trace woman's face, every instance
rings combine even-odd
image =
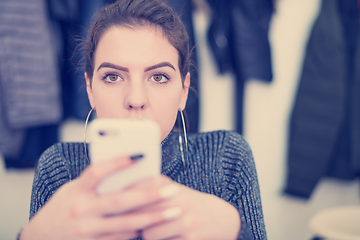
[[[136,28],[118,27],[112,27],[103,35],[98,44],[95,55],[94,64],[94,72],[91,87],[90,86],[90,81],[85,73],[88,96],[92,107],[96,109],[97,117],[102,118],[117,118],[150,119],[154,120],[160,125],[162,141],[167,136],[173,127],[176,119],[178,110],[182,110],[185,108],[190,82],[190,74],[187,75],[183,87],[178,63],[178,52],[168,41],[161,31],[151,27],[140,27]]]

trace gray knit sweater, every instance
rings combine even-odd
[[[245,240],[252,239],[267,239],[266,234],[256,170],[251,151],[244,139],[237,133],[225,131],[217,131],[190,135],[188,139],[188,160],[186,168],[182,163],[177,133],[173,132],[162,142],[162,174],[166,175],[175,181],[199,191],[216,195],[236,207],[240,213],[242,224],[239,239]],[[30,220],[60,186],[69,181],[76,178],[89,164],[88,158],[86,158],[83,143],[57,143],[44,152],[39,161],[38,167],[35,173],[31,197]]]

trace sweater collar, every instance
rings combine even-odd
[[[172,178],[173,179],[177,176],[179,172],[183,170],[183,164],[181,159],[181,155],[178,138],[178,133],[173,129],[168,135],[161,143],[162,149],[162,165],[161,170],[162,174],[166,175]]]

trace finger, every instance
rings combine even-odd
[[[157,175],[159,176],[150,177],[143,180],[141,180],[133,184],[132,184],[128,187],[129,189],[138,188],[148,188],[149,186],[156,185],[165,185],[174,182],[173,180],[168,177],[164,175]]]
[[[176,224],[172,222],[166,222],[168,223],[156,225],[149,228],[143,230],[142,233],[143,238],[147,240],[151,240],[170,239],[177,239],[177,238],[181,239],[180,237],[181,231],[177,228],[177,224]]]
[[[97,236],[95,239],[102,240],[124,240],[133,239],[137,238],[140,234],[140,231],[131,231],[127,232],[111,234],[105,234]]]
[[[96,163],[91,163],[84,171],[78,179],[79,183],[79,186],[83,189],[88,190],[92,190],[96,189],[99,184],[108,176],[120,170],[128,167],[135,163],[136,162],[131,160],[131,157],[127,156],[123,156],[112,160]]]
[[[132,231],[137,231],[158,223],[168,221],[176,218],[180,216],[182,212],[179,208],[173,206],[173,208],[162,210],[164,211],[159,211],[144,213],[133,213],[109,217],[97,218],[92,218],[82,222],[81,226],[79,228],[82,236],[87,236],[97,236],[100,234],[114,234]]]
[[[179,236],[174,236],[176,237],[172,237],[165,240],[181,240],[185,239]]]
[[[135,182],[124,188],[126,190],[137,189],[142,188],[140,189],[145,189],[156,185],[159,186],[162,184],[163,184],[160,179],[161,174],[157,176],[153,176],[147,177],[138,181]]]
[[[139,209],[151,204],[158,203],[163,200],[171,198],[178,194],[179,190],[179,186],[175,184],[169,184],[164,186],[153,186],[147,189],[135,189],[127,190],[111,194],[104,195],[98,198],[93,201],[89,201],[80,206],[80,214],[84,213],[91,216],[100,215],[104,216],[105,215],[118,214],[131,211],[137,209]]]
[[[186,229],[188,229],[189,228],[185,226],[183,218],[178,218],[178,217],[164,223],[153,225],[145,229],[143,229],[142,234],[144,238],[148,240],[157,239],[181,239],[180,236],[186,234]]]

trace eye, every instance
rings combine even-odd
[[[111,83],[120,81],[123,79],[120,76],[114,73],[108,73],[104,76],[103,80],[105,80],[107,82]]]
[[[157,74],[155,74],[151,76],[150,80],[161,84],[161,83],[165,83],[169,81],[169,77],[165,74],[161,73]]]

